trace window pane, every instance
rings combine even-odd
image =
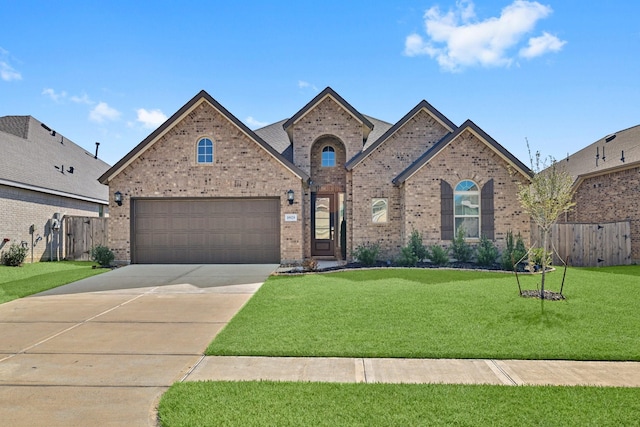
[[[456,218],[454,223],[457,231],[459,227],[463,227],[465,231],[465,238],[479,238],[479,218],[465,217],[467,218]]]
[[[476,195],[455,195],[455,215],[479,215],[479,197]]]
[[[335,165],[335,152],[333,148],[334,147],[324,147],[322,153],[321,161],[322,167],[334,167]]]
[[[456,192],[473,191],[478,191],[478,187],[471,181],[466,180],[461,182],[456,186],[455,190]]]
[[[213,142],[207,138],[203,138],[198,141],[197,150],[197,163],[213,163]]]
[[[377,223],[383,223],[387,222],[388,216],[388,204],[387,199],[373,199],[372,204],[372,222]]]
[[[315,215],[315,239],[330,239],[330,199],[323,197],[316,198]]]

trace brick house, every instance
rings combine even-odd
[[[605,136],[559,162],[574,179],[574,200],[576,204],[572,211],[562,221],[569,222],[588,223],[626,221],[630,222],[631,256],[630,262],[640,263],[640,125]]]
[[[290,118],[252,131],[203,90],[99,178],[110,187],[110,245],[120,262],[147,263],[297,263],[309,257],[338,259],[364,243],[379,242],[383,259],[395,258],[413,230],[421,232],[426,244],[449,244],[457,227],[464,226],[470,243],[485,235],[503,248],[507,231],[520,232],[527,240],[530,232],[529,218],[523,214],[516,197],[518,185],[528,183],[530,170],[470,120],[458,127],[427,102],[421,101],[394,125],[362,114],[332,89],[326,88]],[[114,199],[116,194],[122,198],[118,204]]]
[[[110,167],[106,163],[31,116],[0,116],[0,253],[14,242],[29,247],[26,261],[59,259],[63,252],[64,231],[60,228],[64,215],[87,216],[105,216],[108,209],[108,187],[99,183],[96,179]]]

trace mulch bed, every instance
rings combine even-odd
[[[541,294],[540,290],[524,290],[521,294],[522,297],[527,298],[534,298],[547,300],[554,301],[558,301],[565,300],[564,295],[556,292],[545,290],[544,293],[544,298],[541,298]]]

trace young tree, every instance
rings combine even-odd
[[[533,175],[529,185],[520,185],[518,198],[523,209],[541,229],[542,235],[543,260],[541,282],[541,299],[544,299],[546,269],[549,251],[547,250],[549,233],[561,214],[569,211],[576,204],[572,201],[573,193],[573,179],[551,156],[543,161],[539,152],[536,152],[535,164],[532,157],[531,160]]]

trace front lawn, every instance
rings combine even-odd
[[[457,358],[606,360],[640,360],[640,348],[637,339],[640,328],[640,266],[592,270],[572,268],[568,270],[564,292],[567,301],[544,301],[544,313],[540,300],[519,297],[514,276],[509,274],[426,269],[385,269],[299,276],[272,276],[210,345],[206,353],[210,355],[317,356],[356,357]],[[562,271],[548,274],[547,288],[558,289]],[[521,277],[525,289],[535,289],[540,276]]]
[[[92,262],[74,261],[64,261],[60,262],[44,262],[29,264],[25,264],[20,267],[14,267],[0,266],[0,304],[50,289],[108,271],[108,269],[93,269],[92,266],[96,264]]]
[[[341,384],[319,383],[251,382],[191,382],[174,384],[164,395],[159,403],[159,419],[163,427],[194,426],[262,426],[266,425],[289,426],[407,426],[430,425],[485,426],[516,426],[533,425],[556,426],[612,426],[637,425],[640,411],[640,389],[632,388],[496,386],[482,385]]]

